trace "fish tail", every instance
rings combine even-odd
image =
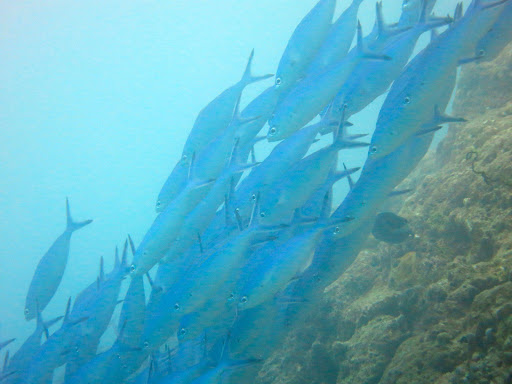
[[[69,232],[73,232],[91,223],[94,220],[87,220],[80,222],[74,222],[72,218],[70,213],[69,202],[68,198],[66,198],[66,207],[67,225],[66,230]]]
[[[245,85],[264,80],[274,76],[274,74],[268,74],[261,76],[254,76],[252,73],[252,63],[254,55],[254,49],[253,49],[250,54],[246,68],[242,77],[241,82]]]
[[[364,42],[362,27],[360,21],[358,21],[357,32],[357,46],[356,48],[359,54],[362,59],[368,59],[388,61],[393,60],[390,56],[376,52],[371,52],[373,51],[368,50]]]

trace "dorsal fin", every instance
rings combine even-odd
[[[99,285],[105,281],[104,266],[104,259],[102,255],[100,258],[100,265],[98,281]]]
[[[198,231],[197,235],[198,243],[200,250],[201,254],[205,253],[204,252],[203,244],[202,242],[201,235]]]
[[[69,318],[71,302],[71,297],[69,297],[67,303],[64,317],[63,324],[67,324],[69,322]]]
[[[115,259],[114,270],[118,269],[120,266],[119,254],[118,250],[118,246],[116,244],[115,251]]]
[[[134,243],[130,235],[128,233],[128,239],[130,247],[132,254],[132,256],[134,256],[136,251],[136,249],[134,245]]]
[[[348,173],[347,178],[349,184],[349,188],[351,191],[354,187],[354,182],[350,174],[349,175]],[[347,167],[345,163],[343,163],[344,169],[346,171],[348,171]]]
[[[121,267],[125,267],[128,265],[127,260],[127,254],[128,240],[126,239],[124,244],[121,261]]]
[[[2,372],[6,372],[7,366],[8,366],[9,358],[9,350],[7,350],[5,355],[4,360],[2,371]]]
[[[321,210],[320,217],[321,220],[326,219],[329,217],[330,213],[330,208],[329,204],[331,200],[330,199],[330,191],[331,193],[330,187],[326,192],[326,193],[323,199],[322,204]]]

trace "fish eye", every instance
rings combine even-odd
[[[266,215],[266,214],[263,210],[260,214],[260,217],[264,218]]]
[[[479,56],[485,56],[486,53],[485,50],[481,49],[479,52]]]
[[[251,197],[251,198],[254,202],[256,200],[256,196],[254,193]]]
[[[248,300],[247,296],[243,296],[242,298],[241,296],[240,302],[243,304],[245,304]]]
[[[404,103],[407,104],[405,105],[410,104],[411,100],[412,99],[408,96],[406,96],[404,100]]]
[[[135,272],[136,268],[136,266],[137,265],[133,264],[130,266],[130,270],[132,273]]]
[[[25,308],[24,313],[26,315],[30,314],[29,313],[29,309],[27,308]]]
[[[279,78],[276,78],[275,82],[276,86],[280,86],[282,83],[282,79],[278,77]]]
[[[182,160],[185,161],[189,158],[188,157],[185,153],[182,157]]]
[[[148,348],[149,346],[149,342],[148,341],[144,341],[143,346],[145,347],[143,348]]]
[[[161,204],[161,202],[159,201],[157,201],[156,205],[158,208]]]
[[[277,133],[277,129],[275,127],[271,127],[269,131],[269,135],[272,136],[273,136]]]
[[[337,226],[336,228],[335,226],[334,233],[332,234],[336,235],[340,232],[340,228]]]
[[[180,306],[177,302],[174,306],[174,308],[176,311],[180,309]]]
[[[374,154],[377,152],[377,148],[376,146],[372,146],[370,150],[371,153]]]
[[[187,332],[188,331],[184,328],[181,328],[179,332],[180,335],[182,336],[186,334]]]

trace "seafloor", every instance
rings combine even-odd
[[[437,383],[512,383],[512,44],[493,62],[467,65],[462,70],[454,103],[454,115],[465,117],[468,123],[450,125],[447,135],[436,150],[431,151],[419,166],[398,188],[412,188],[414,192],[391,201],[383,210],[391,210],[408,219],[417,236],[396,246],[368,239],[365,249],[347,270],[328,290],[307,319],[293,329],[283,344],[262,367],[256,383],[290,384]]]

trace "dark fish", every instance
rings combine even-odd
[[[396,244],[402,242],[415,235],[409,228],[407,219],[390,212],[384,212],[377,215],[373,228],[372,233],[376,239],[389,243]]]

